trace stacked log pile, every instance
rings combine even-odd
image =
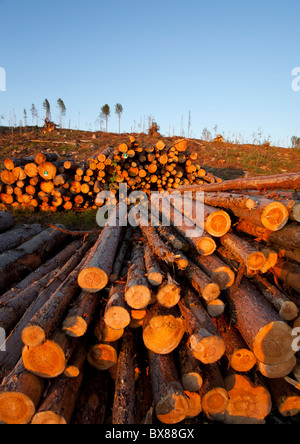
[[[172,195],[170,210],[171,228],[160,225],[166,207],[162,203],[168,200],[167,193],[161,194],[161,204],[155,205],[157,224],[146,225],[147,212],[141,213],[138,228],[125,227],[117,206],[98,238],[72,240],[60,228],[44,230],[18,247],[0,254],[0,265],[10,277],[0,298],[0,326],[5,325],[7,339],[0,354],[0,422],[8,423],[57,424],[91,424],[109,422],[116,424],[174,424],[185,421],[216,421],[226,423],[263,423],[269,420],[271,412],[284,420],[288,415],[296,418],[300,411],[298,350],[293,346],[293,328],[299,326],[299,269],[297,253],[300,249],[299,239],[298,200],[292,191],[277,191],[264,197],[251,191],[260,187],[248,181],[249,192],[236,194],[229,189],[205,191],[204,195],[192,196],[187,205],[180,206],[178,196]],[[293,175],[289,185],[277,176],[277,187],[287,190],[300,187],[300,176]],[[203,202],[203,218],[193,220],[196,198]],[[177,211],[186,217],[180,227],[174,224]],[[10,269],[24,266],[22,279]],[[190,237],[189,230],[197,228],[197,237]],[[40,246],[51,237],[47,251]],[[192,191],[200,191],[202,186],[197,185]],[[294,252],[284,255],[283,250]],[[187,190],[179,187],[179,193]]]
[[[203,169],[199,163],[197,154],[189,152],[186,140],[180,140],[168,147],[162,141],[158,141],[156,145],[139,146],[134,137],[130,137],[129,142],[120,144],[117,148],[108,147],[101,152],[96,153],[83,162],[77,162],[72,159],[61,159],[54,153],[38,153],[34,156],[14,159],[8,158],[4,160],[4,169],[1,173],[0,190],[0,200],[5,206],[25,207],[54,212],[61,210],[96,208],[102,205],[103,201],[97,197],[102,190],[109,190],[116,193],[120,183],[126,183],[130,190],[142,190],[149,194],[151,190],[160,190],[174,188],[183,185],[210,183],[222,180]]]

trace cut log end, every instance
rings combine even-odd
[[[31,424],[36,425],[65,425],[67,424],[64,418],[61,416],[51,411],[44,411],[46,412],[41,412],[36,414],[32,420]]]
[[[185,394],[187,398],[189,407],[186,418],[192,419],[193,418],[197,418],[195,417],[199,416],[202,411],[202,406],[201,397],[198,393],[189,391],[185,391]]]
[[[169,394],[160,400],[156,406],[156,414],[159,421],[165,424],[176,424],[182,421],[186,418],[189,408],[188,402],[186,397],[181,394],[177,394],[173,393],[174,394]]]
[[[150,320],[149,324],[144,328],[143,334],[143,338],[146,348],[151,351],[158,354],[168,354],[177,348],[185,332],[185,328],[183,320],[180,318],[176,318],[172,316],[157,316]]]
[[[224,267],[220,267],[218,268],[214,271],[213,272],[211,277],[212,281],[218,285],[221,291],[222,291],[230,287],[234,284],[235,280],[235,274],[229,267],[225,266]]]
[[[194,357],[200,361],[204,364],[212,364],[220,360],[224,354],[226,349],[226,346],[224,342],[220,337],[216,336],[211,336],[203,338],[199,341],[198,335],[191,335],[190,340],[190,346],[193,353]]]
[[[208,283],[202,291],[202,297],[206,300],[204,301],[210,302],[216,299],[220,296],[220,289],[218,285],[214,283]]]
[[[298,308],[294,302],[290,301],[287,301],[283,303],[279,313],[282,319],[283,319],[286,321],[291,321],[297,318],[299,312]]]
[[[231,219],[229,215],[225,211],[219,210],[221,211],[216,211],[209,215],[206,221],[205,226],[205,230],[210,234],[215,237],[221,237],[225,235],[230,230],[231,226]]]
[[[35,413],[35,407],[32,401],[25,395],[21,393],[15,392],[5,392],[0,394],[0,423],[11,425],[15,424],[24,425],[29,423]]]
[[[117,364],[118,357],[115,348],[108,344],[97,344],[89,349],[87,356],[88,362],[95,368],[99,370],[107,370]]]
[[[68,336],[76,338],[84,336],[87,330],[88,326],[86,322],[82,317],[78,316],[70,316],[64,320],[63,324],[62,329]]]
[[[262,375],[270,379],[283,378],[290,374],[294,369],[297,363],[297,359],[294,355],[292,358],[285,362],[278,364],[273,365],[265,364],[261,362],[258,361],[257,364],[259,370]]]
[[[122,307],[116,306],[115,307],[111,307],[107,313],[105,313],[104,320],[105,322],[110,328],[115,330],[124,329],[130,324],[131,318],[131,317],[128,311]]]
[[[210,416],[220,414],[225,412],[228,404],[229,399],[227,391],[223,388],[219,387],[216,387],[204,395],[202,399],[202,408],[206,415]]]
[[[235,370],[241,372],[247,372],[251,370],[256,364],[256,359],[254,355],[250,350],[246,349],[239,349],[238,351],[234,352],[231,356],[230,362],[230,366]]]
[[[285,205],[280,202],[273,202],[267,206],[264,210],[261,217],[262,222],[265,227],[271,231],[277,231],[282,229],[287,223],[289,219],[289,214],[288,210]]]
[[[91,293],[95,293],[100,291],[105,288],[108,283],[109,278],[106,273],[102,270],[98,268],[94,267],[88,267],[81,270],[78,276],[78,283],[81,288],[85,291]]]
[[[256,335],[253,345],[253,351],[257,360],[265,364],[269,364],[271,365],[284,363],[291,359],[295,353],[292,348],[292,330],[286,322],[275,321],[262,328]]]
[[[184,390],[191,392],[196,392],[200,390],[203,384],[203,380],[202,376],[198,373],[192,372],[191,372],[184,374],[182,377],[182,383]]]
[[[139,310],[145,308],[150,303],[151,299],[151,291],[146,286],[142,285],[135,285],[127,290],[125,294],[125,300],[130,307],[134,309]]]
[[[206,256],[212,255],[215,252],[216,248],[216,244],[214,240],[214,239],[208,237],[204,237],[200,239],[197,244],[197,250],[201,255]]]
[[[152,272],[147,274],[147,278],[149,282],[152,286],[157,286],[161,285],[163,278],[162,274],[158,272]]]
[[[266,259],[265,255],[261,252],[256,252],[248,254],[247,262],[246,264],[249,269],[255,271],[260,270],[264,267],[266,263]]]
[[[157,295],[157,302],[161,304],[163,306],[167,308],[171,308],[177,305],[180,300],[181,295],[180,288],[177,286],[173,284],[168,284],[161,288]]]
[[[40,327],[36,325],[30,325],[26,327],[25,327],[22,332],[21,337],[22,340],[25,345],[31,347],[36,347],[42,344],[46,339],[44,330]]]
[[[25,346],[22,352],[23,364],[26,369],[37,376],[44,378],[55,378],[62,374],[66,366],[66,360],[65,355],[63,351],[59,345],[52,341],[48,340],[44,343],[36,347],[31,347]]]

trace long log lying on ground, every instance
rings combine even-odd
[[[172,354],[162,355],[151,353],[149,365],[153,389],[153,395],[156,415],[159,421],[165,424],[176,424],[182,421],[186,418],[188,410],[188,402],[179,378]]]
[[[9,229],[15,225],[15,217],[10,213],[5,211],[1,211],[0,214],[0,233],[7,231]]]
[[[135,378],[134,365],[135,343],[134,334],[129,329],[124,334],[118,359],[118,364],[117,375],[115,385],[115,390],[113,407],[112,412],[112,424],[128,424],[130,425],[135,424]]]
[[[287,323],[283,322],[279,315],[261,295],[244,279],[239,288],[231,288],[227,293],[236,325],[242,336],[254,354],[257,360],[265,364],[282,366],[296,354],[292,349],[292,333],[291,329]]]
[[[203,191],[208,192],[231,191],[235,190],[239,191],[248,190],[261,190],[265,189],[272,190],[296,189],[300,188],[300,173],[286,173],[270,176],[258,176],[254,177],[230,180],[215,184],[203,185],[181,186],[177,188],[177,191],[183,192],[188,191]]]
[[[4,233],[0,234],[0,254],[5,251],[10,250],[19,246],[26,241],[42,232],[44,230],[40,224],[32,224],[30,225],[22,225],[14,227],[10,229]]]
[[[30,422],[36,411],[36,409],[40,402],[44,388],[44,381],[26,370],[23,365],[22,358],[20,360],[14,369],[3,382],[0,388],[0,423],[9,424],[18,424],[22,425],[27,424]]]
[[[199,256],[194,256],[193,260],[210,278],[213,283],[217,284],[221,291],[225,290],[233,285],[235,280],[235,274],[232,269],[228,266],[227,266],[217,255],[213,254],[209,256],[205,256],[197,255]]]
[[[86,261],[78,276],[78,281],[79,285],[82,289],[91,293],[96,293],[103,289],[108,283],[112,269],[121,234],[122,228],[120,223],[121,219],[119,212],[119,208],[118,206],[111,216],[99,237],[96,243],[89,253]]]
[[[17,325],[8,337],[6,341],[6,352],[0,354],[0,363],[1,367],[0,374],[0,378],[6,376],[11,371],[18,361],[22,351],[22,345],[21,334],[24,328],[25,328],[32,318],[43,306],[47,302],[51,296],[59,287],[62,283],[70,274],[82,259],[91,244],[86,243],[74,253],[69,260],[65,263],[46,288],[40,293],[38,298],[32,303]]]
[[[62,232],[50,228],[43,231],[22,245],[13,250],[5,252],[0,255],[0,288],[4,290],[8,289],[12,284],[19,281],[29,273],[34,270],[58,248],[61,247],[68,236]]]
[[[198,267],[190,260],[187,268],[184,273],[186,277],[190,280],[190,282],[193,287],[198,293],[206,302],[210,302],[218,298],[221,292],[219,286],[210,278]]]

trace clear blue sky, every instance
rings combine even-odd
[[[136,130],[145,117],[152,115],[160,125],[162,134],[168,135],[170,126],[172,134],[180,135],[182,116],[184,128],[187,135],[188,114],[190,110],[192,135],[201,138],[204,126],[210,130],[217,124],[220,132],[226,135],[239,134],[250,142],[260,126],[265,137],[271,135],[272,143],[285,145],[295,133],[300,137],[300,93],[292,90],[292,69],[300,66],[300,0],[227,0],[154,0],[150,1],[132,0],[65,0],[44,2],[40,0],[0,0],[0,66],[6,70],[6,92],[0,92],[0,114],[6,115],[3,124],[8,124],[9,116],[15,114],[17,123],[23,119],[23,108],[30,114],[32,102],[38,108],[41,122],[44,116],[43,101],[47,97],[51,105],[52,118],[58,121],[57,99],[62,98],[67,108],[65,126],[78,127],[80,114],[80,129],[99,129],[97,121],[102,105],[107,103],[112,107],[119,101],[124,108],[121,124],[122,131],[130,131],[136,120]],[[118,120],[113,111],[109,123],[109,130],[118,132]]]

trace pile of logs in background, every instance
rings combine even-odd
[[[115,193],[120,183],[126,183],[131,190],[142,190],[148,194],[153,190],[163,190],[189,184],[199,184],[215,182],[221,180],[210,173],[205,171],[198,162],[197,153],[189,153],[187,140],[180,140],[169,148],[161,140],[155,145],[140,146],[132,136],[128,143],[122,143],[116,148],[107,148],[100,153],[96,153],[84,162],[76,162],[71,159],[61,159],[54,153],[38,153],[34,156],[15,159],[8,158],[4,160],[4,168],[1,173],[0,192],[0,200],[4,205],[16,207],[28,207],[45,211],[50,211],[95,208],[101,206],[103,201],[97,198],[98,193],[103,190],[110,190]]]
[[[202,186],[194,185],[192,190],[204,190],[204,217],[199,226],[204,231],[196,237],[187,236],[193,225],[189,211],[196,205],[196,199],[182,209],[179,197],[171,199],[170,227],[146,225],[146,214],[141,214],[138,228],[122,227],[118,207],[111,217],[115,223],[106,225],[100,235],[72,238],[62,226],[45,229],[38,225],[15,227],[13,216],[6,212],[0,213],[0,289],[0,326],[7,336],[0,353],[0,423],[61,424],[173,424],[184,422],[260,423],[270,420],[285,422],[289,416],[296,420],[300,410],[300,376],[297,348],[293,347],[293,328],[299,326],[298,318],[300,285],[299,260],[300,243],[299,206],[295,189],[300,187],[300,174],[291,174],[273,177],[237,180]],[[156,209],[160,218],[164,217],[168,193],[164,193]],[[180,226],[174,226],[176,214],[181,211],[187,216]],[[182,186],[177,190],[182,193],[192,188]]]

